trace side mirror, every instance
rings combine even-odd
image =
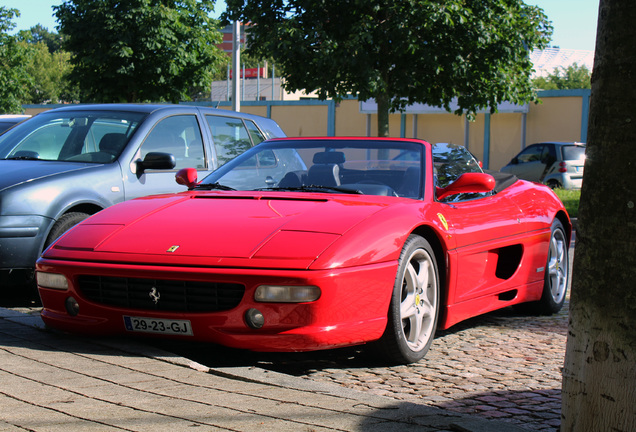
[[[437,188],[436,191],[437,199],[441,200],[449,196],[462,193],[483,193],[492,191],[495,187],[495,178],[489,174],[483,173],[464,173],[455,181],[444,188]]]
[[[510,161],[510,164],[515,165],[519,163],[518,159],[519,158],[515,157]]]
[[[146,170],[152,169],[153,170],[168,170],[172,169],[176,166],[176,162],[175,158],[172,154],[168,153],[158,152],[150,152],[145,156],[143,161],[138,160],[136,163],[137,165],[138,174],[142,173]]]
[[[176,182],[180,185],[187,186],[189,190],[193,189],[198,183],[198,174],[196,169],[192,168],[183,168],[178,171],[175,177]]]

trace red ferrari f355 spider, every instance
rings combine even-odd
[[[549,188],[500,173],[485,173],[465,147],[411,139],[377,138],[285,138],[266,141],[243,153],[198,183],[195,169],[180,170],[176,181],[188,187],[187,191],[135,199],[105,209],[70,230],[44,252],[37,264],[37,278],[45,323],[57,329],[94,334],[137,334],[205,341],[258,351],[304,351],[370,343],[395,364],[419,361],[430,347],[436,330],[493,310],[520,304],[539,313],[554,313],[563,306],[568,282],[568,249],[572,227],[565,208]]]

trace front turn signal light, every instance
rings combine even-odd
[[[268,285],[262,285],[256,288],[254,297],[255,301],[260,302],[298,303],[315,301],[320,298],[321,292],[319,287],[315,286],[290,286]]]

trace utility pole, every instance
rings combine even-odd
[[[232,77],[232,109],[235,111],[240,112],[240,97],[241,99],[240,90],[240,22],[234,20],[233,27],[232,58],[232,68],[233,72]]]

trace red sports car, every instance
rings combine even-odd
[[[428,350],[437,328],[445,329],[464,319],[519,303],[539,313],[554,313],[563,306],[568,282],[568,249],[572,226],[562,203],[547,186],[530,183],[502,173],[484,173],[466,148],[449,144],[432,145],[422,140],[386,138],[289,138],[268,140],[238,156],[198,183],[194,168],[178,172],[176,181],[188,187],[186,192],[135,199],[105,209],[70,230],[44,252],[37,264],[37,278],[43,306],[42,319],[52,328],[94,334],[140,334],[210,342],[258,351],[302,351],[371,343],[394,363],[418,362]]]

